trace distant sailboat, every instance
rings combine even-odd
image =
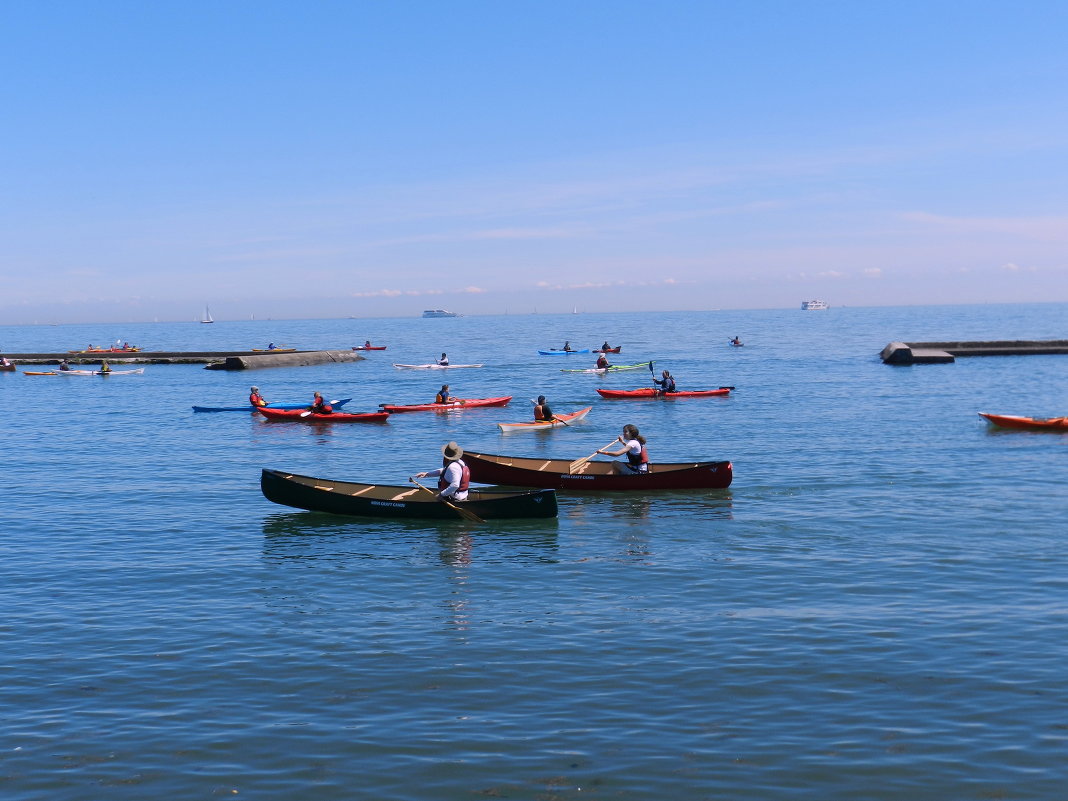
[[[209,307],[206,304],[204,315],[200,321],[202,324],[206,324],[213,323],[214,321],[210,313]]]

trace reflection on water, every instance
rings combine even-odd
[[[592,519],[647,520],[653,517],[661,518],[684,517],[690,522],[732,520],[732,497],[729,489],[707,491],[695,490],[658,492],[640,496],[618,493],[588,493],[568,495],[561,494],[558,499],[561,517],[574,521],[582,521]]]

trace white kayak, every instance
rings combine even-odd
[[[401,369],[449,369],[472,368],[480,368],[484,366],[483,364],[451,364],[447,365],[431,364],[405,364],[393,363],[393,367]]]
[[[85,376],[90,375],[104,376],[115,375],[121,375],[144,374],[144,368],[136,368],[138,369],[101,371],[97,370],[76,370],[56,371],[57,375]]]
[[[532,421],[516,423],[497,423],[502,432],[508,432],[534,430],[540,430],[568,426],[573,423],[583,420],[593,407],[586,407],[573,413],[556,415],[552,421]]]

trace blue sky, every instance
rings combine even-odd
[[[808,297],[848,306],[1068,300],[1068,3],[1058,2],[455,2],[42,1],[0,5],[0,323],[193,319],[209,301],[216,319],[408,315],[433,306],[477,313],[795,307]]]

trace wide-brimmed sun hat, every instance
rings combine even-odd
[[[451,441],[442,447],[442,453],[447,460],[454,461],[460,459],[463,454],[463,450],[455,441]]]

